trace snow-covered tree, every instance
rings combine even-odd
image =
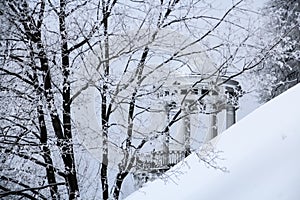
[[[267,3],[263,11],[268,20],[265,21],[266,27],[263,31],[262,40],[267,43],[271,41],[278,41],[278,45],[274,48],[262,65],[260,70],[258,70],[261,80],[260,92],[262,101],[267,101],[280,94],[296,84],[300,82],[300,47],[299,43],[300,39],[300,5],[299,1],[291,0],[269,0]]]
[[[1,86],[2,97],[5,101],[1,124],[2,131],[1,136],[2,145],[4,167],[2,173],[5,177],[6,184],[1,186],[8,195],[24,195],[35,199],[37,194],[45,199],[49,198],[48,193],[44,193],[42,189],[49,188],[52,199],[66,198],[65,194],[71,199],[77,198],[79,191],[74,157],[73,138],[71,125],[70,78],[70,59],[68,49],[68,41],[66,33],[66,18],[68,14],[65,6],[66,2],[61,0],[58,6],[48,4],[44,1],[0,1],[1,12],[5,20],[1,30],[1,48],[1,74],[3,78]],[[56,14],[52,16],[57,23],[45,25],[47,18],[52,12]],[[58,185],[66,185],[66,190],[60,195]],[[58,159],[53,163],[53,157],[55,151]],[[13,159],[8,159],[5,155],[10,155]],[[41,173],[42,168],[45,172]]]

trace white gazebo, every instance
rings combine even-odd
[[[157,102],[164,110],[159,117],[154,117],[152,123],[155,124],[167,124],[173,123],[172,120],[176,120],[175,128],[169,129],[153,143],[157,145],[151,149],[148,149],[137,155],[137,161],[136,168],[134,175],[139,185],[142,185],[145,181],[155,179],[168,169],[182,160],[187,156],[195,149],[199,148],[203,144],[217,136],[220,133],[228,128],[236,122],[236,111],[238,108],[238,98],[241,96],[242,92],[238,82],[234,80],[226,80],[229,78],[224,76],[218,77],[213,76],[209,77],[199,74],[185,75],[178,76],[173,79],[169,79],[156,93]],[[205,128],[196,126],[201,123],[206,124]]]

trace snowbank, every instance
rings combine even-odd
[[[230,128],[212,141],[215,150],[222,159],[217,159],[217,166],[226,168],[227,172],[209,167],[198,158],[204,150],[198,152],[191,155],[169,171],[166,175],[169,178],[157,180],[147,185],[129,196],[126,200],[157,200],[161,199],[184,200],[202,199],[207,200],[242,200],[260,200],[275,200],[279,199],[294,200],[300,199],[300,131],[299,127],[300,121],[300,86],[299,84],[283,94],[262,106]]]

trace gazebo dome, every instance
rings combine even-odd
[[[155,69],[155,74],[164,73],[170,73],[170,76],[174,76],[196,74],[207,75],[216,72],[217,68],[206,53],[205,47],[202,43],[202,41],[192,36],[185,35],[176,30],[162,29],[158,31],[155,29],[143,29],[136,31],[131,31],[121,34],[112,37],[109,45],[111,54],[124,54],[124,52],[142,52],[146,46],[149,48],[149,53],[151,57],[146,63],[146,70],[150,71]],[[141,54],[137,54],[136,60],[140,59]],[[157,67],[163,63],[164,63],[162,67]]]
[[[205,48],[201,41],[197,41],[197,39],[193,39],[188,36],[178,33],[178,31],[164,30],[160,31],[154,43],[150,45],[151,48],[156,49],[161,52],[168,55],[172,55],[176,54],[176,58],[180,58],[182,67],[178,68],[178,72],[175,73],[181,75],[194,74],[200,74],[204,75],[206,74],[210,74],[216,71],[216,67],[205,52]]]

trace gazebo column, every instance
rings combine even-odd
[[[224,92],[228,95],[227,98],[227,103],[225,108],[226,110],[226,129],[230,127],[231,126],[236,123],[236,109],[234,105],[235,97],[236,95],[234,89],[230,87],[226,87],[226,92]]]
[[[190,107],[190,103],[187,99],[185,103],[184,101],[183,116],[183,122],[184,142],[184,146],[185,156],[188,156],[190,154],[191,150],[190,144],[191,130],[191,126],[190,119],[191,111],[189,107]]]
[[[217,113],[217,107],[214,103],[212,106],[212,110],[213,110],[211,114],[210,115],[210,127],[208,136],[206,140],[208,141],[212,139],[218,135],[217,115],[218,111]]]
[[[169,159],[170,161],[169,156],[170,152],[169,147],[169,133],[165,133],[165,136],[163,144],[163,155],[164,153],[163,157],[163,161],[164,165],[168,165],[169,163]]]
[[[168,129],[168,131],[164,133],[163,144],[163,163],[166,165],[168,165],[170,160],[170,155],[169,157],[170,152],[169,148],[170,138],[170,132]],[[170,107],[168,103],[166,106],[165,104],[165,111],[167,125],[169,123],[170,119]]]
[[[206,138],[206,142],[212,139],[218,135],[218,126],[217,115],[219,111],[218,104],[218,97],[219,93],[218,88],[213,88],[215,89],[210,92],[211,100],[210,105],[209,105],[211,109],[210,112],[210,124],[208,134]]]
[[[226,128],[228,128],[234,124],[236,123],[236,109],[232,104],[231,106],[230,104],[226,106]]]

